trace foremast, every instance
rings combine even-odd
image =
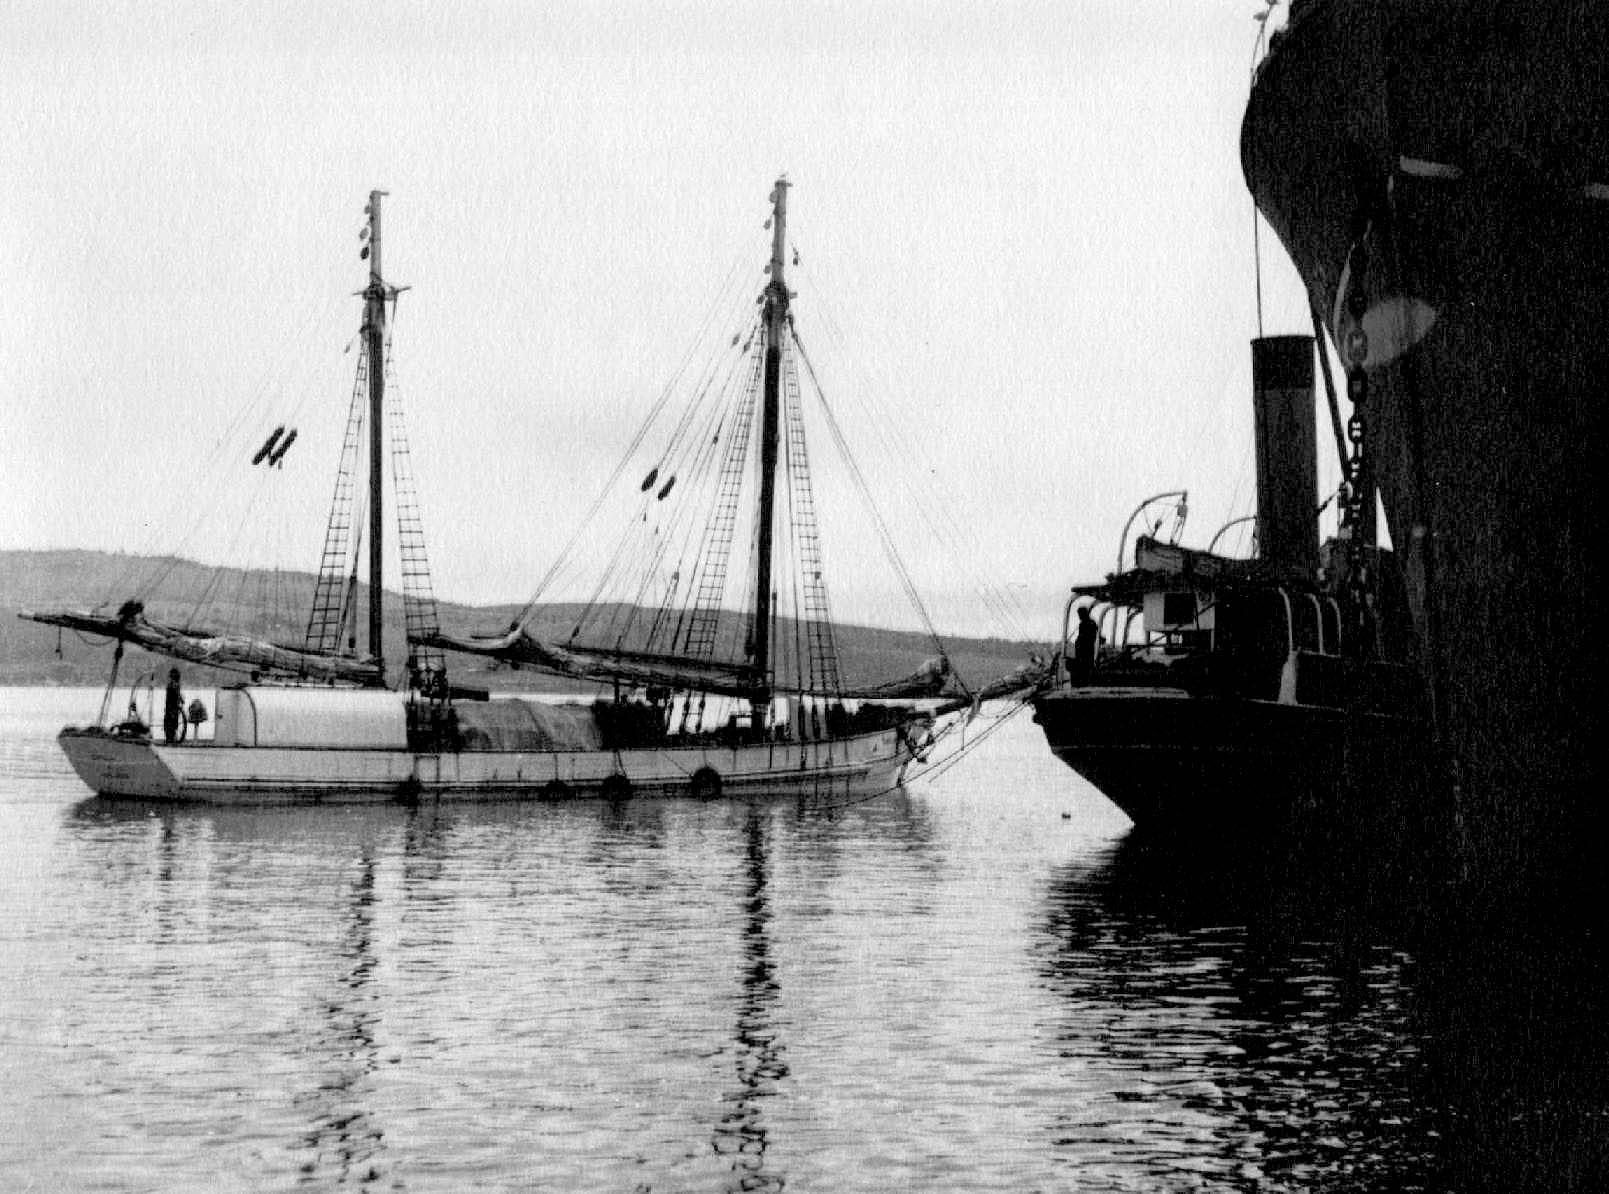
[[[779,417],[782,357],[789,318],[789,295],[784,276],[784,254],[786,239],[786,197],[790,182],[784,177],[778,179],[771,194],[773,243],[769,272],[770,280],[764,292],[763,321],[765,336],[765,358],[763,372],[755,609],[752,660],[756,683],[750,699],[757,721],[769,706],[772,690],[770,647],[775,490],[779,440]]]
[[[369,361],[369,562],[368,649],[382,679],[384,674],[383,639],[383,473],[384,465],[383,420],[385,383],[385,346],[386,302],[391,295],[383,279],[381,248],[381,200],[388,192],[372,190],[365,210],[368,217],[367,253],[370,272],[369,284],[363,293],[365,303],[362,330]]]

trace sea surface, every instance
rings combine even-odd
[[[1209,843],[1163,848],[1135,837],[1123,816],[1050,756],[1029,714],[975,722],[973,751],[946,771],[862,804],[644,802],[232,811],[97,800],[73,777],[52,740],[61,724],[93,719],[98,692],[0,688],[0,1187],[7,1191],[393,1190],[398,1191],[1354,1191],[1603,1188],[1606,1117],[1601,990],[1582,945],[1506,934],[1445,940],[1390,891],[1248,860]]]

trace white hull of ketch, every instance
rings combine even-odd
[[[505,800],[643,796],[714,798],[779,794],[866,797],[897,787],[912,756],[900,730],[892,729],[831,741],[624,749],[616,751],[465,751],[216,745],[210,742],[162,744],[145,737],[69,728],[58,739],[79,778],[101,796],[223,804],[379,802],[398,800]]]

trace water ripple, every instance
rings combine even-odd
[[[588,802],[455,808],[191,809],[87,799],[50,742],[68,697],[32,694],[25,712],[0,705],[0,827],[9,846],[0,875],[0,1082],[11,1132],[0,1136],[0,1164],[13,1188],[192,1191],[317,1189],[589,1191],[1263,1191],[1481,1188],[1483,1172],[1508,1180],[1520,1156],[1582,1189],[1605,1125],[1599,1005],[1550,986],[1548,1022],[1511,1037],[1489,1027],[1541,995],[1517,977],[1553,963],[1491,949],[1476,963],[1286,876],[1151,850],[1025,733],[1000,735],[939,783],[843,810],[798,803]],[[1507,1077],[1505,1115],[1491,1114],[1494,1075],[1529,1075],[1539,1052],[1549,1081]]]

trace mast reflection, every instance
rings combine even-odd
[[[383,1134],[369,1109],[373,1077],[379,1065],[374,1026],[378,1018],[373,923],[376,901],[375,864],[372,849],[366,842],[352,886],[339,956],[347,967],[330,996],[318,1007],[322,1020],[313,1045],[331,1068],[317,1087],[298,1096],[294,1102],[312,1113],[311,1125],[300,1141],[301,1147],[312,1154],[300,1167],[300,1185],[321,1187],[329,1182],[367,1184],[380,1180],[379,1160],[384,1148]]]
[[[750,808],[745,825],[747,889],[742,934],[742,994],[734,1037],[736,1085],[722,1099],[725,1108],[714,1129],[714,1152],[731,1160],[729,1191],[778,1191],[784,1189],[785,1177],[766,1168],[769,1129],[763,1115],[764,1099],[777,1093],[779,1084],[789,1073],[773,1015],[779,993],[769,936],[770,912],[767,889],[767,824],[758,809]]]

